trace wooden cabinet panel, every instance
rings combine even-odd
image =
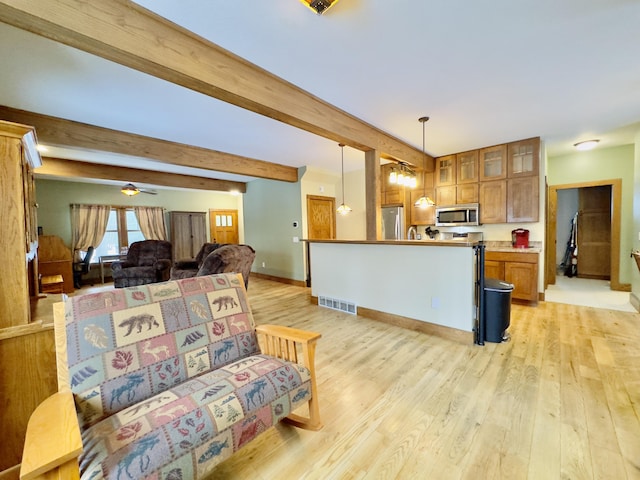
[[[456,204],[478,203],[479,199],[479,183],[468,183],[466,184],[461,184],[457,185],[456,194]]]
[[[540,138],[533,138],[509,143],[507,147],[507,174],[509,178],[538,175],[539,161],[539,154]]]
[[[174,261],[183,260],[194,259],[204,243],[207,241],[206,222],[206,212],[189,212],[171,211],[170,216],[171,240]]]
[[[456,154],[440,157],[435,159],[435,187],[444,186],[456,185]]]
[[[435,201],[438,206],[447,205],[455,205],[457,196],[457,188],[454,184],[450,186],[436,187],[436,197]]]
[[[499,223],[506,223],[506,207],[507,185],[506,180],[497,180],[499,181],[481,182],[479,192],[480,223],[486,224]]]
[[[537,175],[525,177],[509,179],[507,187],[507,222],[511,223],[528,222],[537,222],[539,218],[539,178]]]
[[[400,204],[404,204],[404,187],[396,184],[391,184],[389,181],[389,176],[392,169],[397,167],[396,163],[389,163],[381,166],[381,205]]]
[[[504,262],[488,260],[485,259],[485,277],[490,278],[494,278],[500,280],[504,280]]]
[[[479,178],[478,165],[478,150],[465,152],[456,154],[457,178],[457,184],[477,183]]]
[[[507,175],[507,144],[484,148],[479,150],[479,181],[490,181],[494,180],[505,179]]]
[[[514,289],[512,293],[512,298],[522,300],[537,302],[538,298],[537,286],[538,278],[538,267],[537,263],[533,264],[531,263],[505,262],[504,266],[505,274],[505,281],[514,285]]]
[[[512,293],[512,299],[534,302],[538,302],[538,265],[539,257],[538,253],[520,252],[497,252],[487,251],[485,255],[485,277],[495,278],[505,281],[514,285],[514,289]]]
[[[422,189],[411,190],[410,199],[411,202],[410,207],[410,225],[435,225],[435,207],[431,206],[424,208],[415,207],[415,202],[424,194]],[[427,189],[426,193],[430,198],[434,199],[433,189]]]
[[[399,204],[403,203],[403,192],[401,188],[397,188],[392,190],[384,192],[383,205],[395,204]]]

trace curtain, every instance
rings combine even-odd
[[[164,214],[164,209],[161,207],[150,207],[138,206],[133,208],[142,233],[145,239],[152,240],[167,240]]]
[[[104,236],[106,229],[111,207],[107,205],[86,205],[72,204],[71,210],[72,246],[73,248],[74,262],[80,262],[80,251],[86,251],[89,246],[97,247],[101,242]]]

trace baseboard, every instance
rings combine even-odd
[[[262,279],[274,281],[286,284],[291,285],[302,287],[306,287],[307,286],[305,281],[297,280],[281,277],[274,276],[256,272],[251,272],[249,276],[254,276]]]
[[[474,333],[460,330],[410,318],[366,308],[361,306],[357,306],[357,315],[376,321],[431,335],[437,336],[443,338],[467,345],[474,343]],[[310,296],[310,302],[316,306],[318,303],[318,296]]]
[[[636,294],[632,292],[630,295],[630,302],[633,307],[639,312],[640,312],[640,300],[636,295]]]

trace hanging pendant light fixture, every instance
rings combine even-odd
[[[403,162],[398,162],[397,167],[392,167],[389,176],[388,180],[390,184],[396,184],[402,186],[413,188],[417,187],[417,180],[416,173],[409,166],[409,165]]]
[[[423,158],[423,176],[422,180],[423,186],[423,195],[415,202],[415,206],[421,208],[426,208],[435,205],[435,202],[431,198],[426,195],[426,162],[425,139],[425,124],[429,119],[427,116],[419,118],[419,122],[421,122],[423,127],[423,140],[422,144]]]
[[[345,204],[344,185],[344,144],[340,143],[339,145],[341,149],[341,169],[342,169],[341,173],[342,195],[342,201],[341,205],[337,208],[337,212],[341,215],[346,215],[352,211],[352,210],[349,206]]]

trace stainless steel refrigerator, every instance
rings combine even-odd
[[[382,231],[383,239],[388,240],[400,240],[405,238],[405,225],[403,207],[400,206],[396,207],[381,207],[382,217]]]

